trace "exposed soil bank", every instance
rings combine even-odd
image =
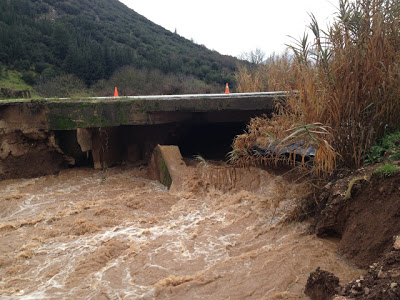
[[[337,286],[337,293],[353,298],[366,299],[400,299],[400,246],[394,247],[396,237],[400,235],[400,173],[386,179],[378,175],[372,175],[368,181],[361,181],[353,187],[352,197],[346,201],[345,195],[351,179],[372,171],[360,170],[349,176],[338,176],[338,180],[330,183],[320,195],[319,210],[316,217],[315,230],[317,235],[321,237],[331,236],[340,237],[338,252],[349,261],[362,268],[368,269],[369,273],[360,280],[352,282],[343,289]],[[310,291],[310,295],[320,293],[328,290],[332,291],[331,281],[327,275],[317,270],[309,279],[309,283],[307,287]]]
[[[27,177],[33,177],[51,174],[55,174],[62,169],[67,167],[69,163],[74,163],[74,160],[66,156],[55,143],[54,135],[50,132],[43,130],[30,129],[18,130],[9,130],[0,128],[0,180]]]
[[[400,173],[390,178],[382,178],[378,175],[373,175],[368,182],[364,182],[354,191],[351,199],[345,200],[344,196],[350,179],[355,177],[355,175],[341,179],[331,186],[329,193],[324,194],[321,200],[325,207],[317,218],[316,223],[316,234],[319,236],[337,236],[341,238],[339,246],[339,252],[346,258],[350,260],[360,267],[366,268],[371,264],[382,258],[385,254],[393,245],[393,237],[400,234]]]
[[[386,253],[383,258],[379,262],[372,265],[370,267],[367,275],[346,285],[344,291],[342,294],[350,298],[362,299],[389,300],[395,300],[400,299],[400,247],[398,248]]]
[[[337,300],[354,299],[395,300],[400,299],[400,247],[393,249],[385,254],[384,258],[370,266],[367,274],[343,286],[339,284],[339,280],[334,274],[318,269],[312,273],[308,279],[305,292],[312,300],[329,299]]]

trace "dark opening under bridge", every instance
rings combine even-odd
[[[27,133],[25,137],[34,136],[28,132],[36,131],[47,132],[53,135],[56,145],[67,155],[75,159],[76,164],[93,164],[96,169],[125,161],[147,160],[156,144],[174,144],[180,147],[183,155],[206,154],[210,158],[220,157],[230,151],[230,146],[235,135],[242,133],[251,117],[272,113],[276,101],[285,101],[287,92],[266,92],[264,93],[243,93],[221,94],[149,96],[115,97],[71,99],[11,100],[0,100],[0,134],[15,132]],[[7,154],[2,146],[0,158],[4,158]],[[90,152],[90,157],[85,156]]]

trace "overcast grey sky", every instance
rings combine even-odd
[[[208,48],[224,54],[235,56],[258,48],[264,51],[267,56],[274,52],[279,53],[284,51],[286,44],[292,42],[288,36],[301,37],[310,21],[309,13],[313,13],[319,22],[321,28],[325,29],[326,23],[331,21],[338,5],[338,0],[232,0],[228,1],[210,0],[195,1],[181,0],[119,0],[126,5],[153,22],[173,32],[176,28],[177,33],[199,44],[203,44]]]

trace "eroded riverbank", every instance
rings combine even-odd
[[[236,170],[236,182],[221,190],[211,176],[203,176],[209,171],[198,165],[192,167],[181,191],[170,192],[159,183],[148,179],[146,168],[117,167],[101,171],[80,168],[62,171],[59,175],[28,179],[0,181],[0,299],[7,299],[154,299],[200,299],[210,297],[214,299],[307,299],[303,292],[309,273],[319,267],[334,273],[345,283],[359,275],[361,271],[348,265],[335,254],[337,241],[320,239],[306,234],[307,224],[282,224],[285,217],[292,211],[304,188],[300,185],[290,184],[283,178],[260,169]]]

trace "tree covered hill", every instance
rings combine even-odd
[[[153,23],[116,0],[0,0],[0,69],[17,70],[24,74],[23,78],[27,83],[32,85],[39,81],[48,80],[62,74],[73,74],[89,86],[102,79],[109,79],[115,71],[123,66],[130,66],[138,70],[159,70],[164,74],[177,74],[194,77],[205,82],[222,84],[233,81],[233,76],[238,60],[234,57],[222,55],[205,47],[194,43]]]

